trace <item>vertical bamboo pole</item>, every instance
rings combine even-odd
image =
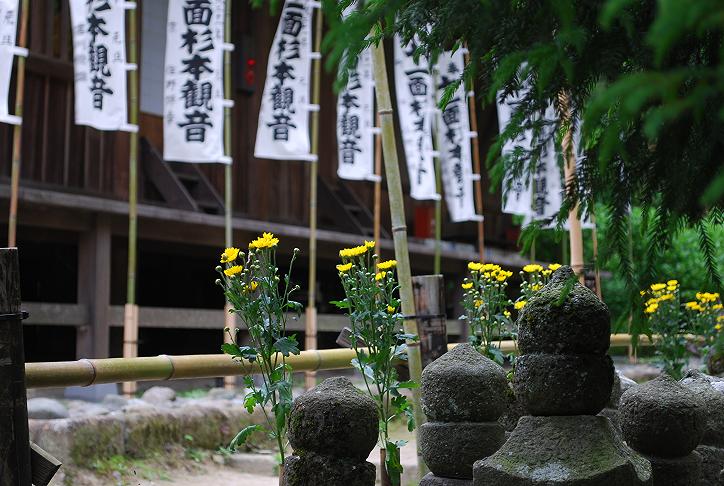
[[[376,133],[375,138],[374,167],[375,180],[374,185],[373,229],[373,237],[377,245],[376,249],[381,261],[381,247],[379,243],[381,236],[381,192],[382,182],[381,178],[382,160],[382,142],[381,133]],[[376,126],[380,128],[380,118],[378,113],[376,120]]]
[[[600,275],[600,270],[598,264],[598,246],[597,229],[595,216],[592,212],[591,217],[591,221],[593,225],[592,232],[592,240],[593,260],[595,280],[596,292],[597,296],[602,300],[602,293]]]
[[[137,204],[138,180],[137,167],[138,145],[138,131],[131,131],[129,135],[129,211],[127,285],[127,295],[124,315],[123,358],[137,357],[138,353],[138,308],[135,297],[136,287],[137,252]],[[138,127],[138,70],[130,70],[128,74],[129,100],[129,123]],[[137,64],[137,11],[134,7],[128,11],[128,59],[130,64]],[[123,394],[128,397],[132,396],[136,390],[136,382],[123,382]]]
[[[437,85],[438,65],[432,65],[430,71],[432,80],[433,94],[433,111],[432,128],[434,133],[433,140],[437,154],[434,158],[435,181],[436,191],[438,198],[434,201],[435,207],[434,217],[435,231],[435,244],[433,273],[437,275],[441,274],[441,249],[442,227],[442,173],[440,147],[441,149],[440,114],[437,106],[438,94]]]
[[[231,162],[225,166],[225,244],[227,248],[233,246],[232,216],[233,210],[233,197],[232,172],[233,157]],[[224,115],[224,143],[226,156],[232,157],[232,142],[231,137],[232,131],[231,122],[232,124],[231,107],[226,107]],[[226,50],[224,54],[224,98],[229,101],[232,97],[231,82],[231,50]],[[236,337],[236,315],[229,312],[231,307],[228,300],[224,307],[224,327],[229,329],[229,333],[224,332],[224,340],[229,341],[231,336]],[[231,44],[231,32],[232,0],[225,0],[225,43]],[[236,377],[228,376],[223,379],[225,388],[233,390],[236,384]]]
[[[316,271],[317,257],[317,195],[318,161],[315,157],[310,163],[309,226],[310,230],[309,243],[309,270],[308,293],[308,305],[306,311],[305,334],[305,350],[317,349]],[[311,104],[318,106],[320,98],[321,70],[321,59],[313,58],[312,92]],[[315,110],[311,112],[310,126],[311,130],[311,151],[312,155],[318,156],[319,118],[319,111]],[[322,26],[323,19],[322,8],[317,8],[314,35],[314,52],[319,53],[321,48]],[[316,372],[309,371],[305,373],[305,386],[307,390],[316,385]]]
[[[570,209],[568,218],[569,226],[570,248],[570,264],[575,273],[579,276],[580,283],[584,283],[583,241],[581,223],[579,216],[579,204],[577,203]],[[575,149],[573,139],[573,131],[569,124],[569,127],[564,135],[562,142],[562,146],[564,154],[564,168],[566,187],[575,184],[576,172],[576,160]],[[568,94],[563,92],[559,94],[559,99],[562,111],[562,119],[566,122],[570,122],[571,118],[570,105],[570,100]]]
[[[15,247],[17,239],[17,212],[22,150],[21,144],[22,132],[22,124],[18,124],[13,127],[13,141],[11,171],[11,185],[10,204],[8,226],[8,247]],[[16,85],[15,116],[22,118],[23,114],[24,93],[25,81],[25,58],[17,55]],[[29,13],[29,0],[22,0],[20,16],[20,26],[17,46],[23,48],[27,48],[27,28]]]
[[[477,211],[480,216],[484,216],[484,210],[482,190],[482,179],[480,153],[478,131],[478,124],[473,84],[472,82],[467,92],[470,117],[470,124],[471,130],[474,134],[472,141],[473,170],[479,177],[474,181],[475,201]],[[484,219],[482,218],[477,222],[478,242],[478,248],[481,262],[485,262],[484,223]],[[469,65],[470,59],[470,55],[467,51],[465,54],[465,63]]]
[[[384,45],[381,41],[373,50],[373,66],[375,79],[377,104],[381,130],[385,171],[388,187],[392,230],[399,281],[402,312],[405,316],[414,316],[415,310],[407,237],[403,195],[394,129],[393,113],[385,59]],[[421,375],[421,359],[419,342],[408,341],[408,365],[411,379],[419,383]],[[412,390],[412,403],[417,424],[416,435],[419,440],[419,428],[426,420],[421,407],[419,387]],[[409,317],[404,322],[405,333],[417,334],[416,319]],[[417,454],[418,474],[420,478],[426,473],[427,469],[418,449]]]

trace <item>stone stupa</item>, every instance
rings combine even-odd
[[[474,486],[582,485],[591,486],[629,486],[651,484],[651,463],[627,446],[607,417],[595,415],[606,406],[611,394],[614,370],[612,362],[607,353],[610,342],[610,316],[607,308],[594,293],[579,283],[570,267],[564,266],[557,270],[549,283],[529,300],[518,319],[520,356],[516,364],[513,386],[516,397],[531,415],[522,417],[506,442],[495,454],[474,463]]]

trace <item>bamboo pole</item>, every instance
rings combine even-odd
[[[595,216],[592,212],[591,217],[591,221],[593,225],[592,230],[592,248],[593,254],[594,276],[595,280],[596,292],[598,298],[602,300],[602,291],[601,286],[600,271],[598,263],[598,245],[597,228]]]
[[[198,378],[211,378],[223,376],[243,376],[260,372],[258,364],[246,361],[238,362],[223,354],[183,355],[179,356],[161,355],[152,357],[91,359],[82,359],[77,361],[25,363],[25,371],[27,388],[39,388],[77,386],[87,386],[104,383],[116,383],[126,380],[143,381],[172,380]],[[297,372],[308,370],[334,370],[351,368],[351,361],[355,356],[354,349],[336,349],[303,351],[298,355],[290,355],[285,361]],[[631,343],[631,334],[612,334],[609,339],[612,347],[624,347]],[[518,352],[513,341],[501,341],[501,352]],[[642,335],[641,346],[650,346],[661,338],[655,334],[652,341]],[[693,341],[701,338],[687,334],[686,340]],[[454,348],[458,343],[449,343],[448,350]]]
[[[124,308],[124,323],[123,354],[124,358],[132,358],[138,355],[138,308],[135,297],[136,285],[137,255],[137,215],[138,181],[137,167],[138,147],[138,131],[130,131],[129,136],[129,208],[128,245],[127,284],[127,293],[126,304]],[[129,95],[129,124],[138,126],[138,70],[132,70],[128,72]],[[128,58],[130,64],[137,64],[137,11],[134,7],[128,11]],[[124,395],[128,397],[132,396],[136,390],[136,382],[124,382],[122,387]]]
[[[309,269],[308,292],[308,303],[306,311],[305,349],[310,350],[317,348],[317,318],[316,299],[317,241],[317,196],[318,174],[318,161],[316,157],[310,163],[309,225],[310,230],[309,243]],[[321,76],[321,58],[313,58],[312,91],[311,104],[319,107]],[[318,156],[319,120],[319,110],[311,111],[310,127],[311,131],[311,155]],[[322,8],[317,8],[314,35],[314,53],[320,53],[323,21]],[[310,389],[316,385],[316,373],[310,371],[305,374],[305,388]]]
[[[233,195],[232,172],[233,157],[231,162],[224,167],[225,181],[225,246],[228,248],[233,246],[232,216],[233,212]],[[224,307],[224,342],[230,341],[230,336],[236,336],[236,315],[230,312],[231,307],[228,300]],[[225,108],[224,117],[224,143],[226,156],[232,157],[232,125],[231,106]],[[231,80],[231,50],[226,50],[224,54],[224,98],[229,101],[232,97]],[[232,1],[228,0],[225,4],[225,43],[231,44],[231,33]],[[233,390],[236,384],[236,377],[226,377],[224,381],[225,388]]]
[[[381,237],[381,195],[382,181],[381,177],[382,167],[382,143],[381,132],[375,133],[374,172],[375,176],[374,187],[373,228],[373,236],[374,240],[377,244],[376,250],[382,262],[380,239]],[[380,124],[379,113],[376,118],[376,125],[379,130]]]
[[[581,223],[579,216],[579,205],[578,202],[570,209],[568,218],[569,226],[570,250],[570,264],[575,273],[579,276],[579,282],[584,283],[585,276],[584,274],[583,245],[583,241]],[[564,154],[564,169],[567,192],[576,182],[576,159],[572,128],[570,124],[564,135],[562,142],[562,146]],[[571,120],[570,101],[568,94],[563,92],[559,94],[559,99],[562,111],[562,120],[567,123]]]
[[[404,315],[409,316],[404,322],[405,333],[417,334],[417,325],[414,317],[415,311],[407,237],[407,229],[405,220],[404,203],[394,130],[393,112],[388,81],[383,43],[379,42],[372,50],[378,112],[380,119],[385,170],[386,175],[391,216],[391,222],[400,289],[401,307]],[[408,364],[411,379],[419,383],[422,369],[419,342],[408,341]],[[421,408],[420,389],[415,387],[412,391],[412,402],[417,425],[416,436],[419,440],[419,428],[426,420]],[[418,449],[417,454],[418,474],[420,478],[426,473],[427,469]]]
[[[10,204],[8,226],[8,247],[17,247],[17,215],[20,175],[22,152],[22,123],[13,126],[13,141],[11,171],[11,185]],[[25,58],[17,55],[16,84],[15,115],[22,120],[23,111],[25,80]],[[29,13],[29,0],[22,0],[20,16],[20,25],[17,46],[23,48],[27,47],[27,28]]]
[[[470,117],[470,123],[471,131],[474,135],[472,141],[473,170],[479,177],[474,181],[475,201],[478,214],[482,217],[477,221],[478,244],[478,249],[480,256],[480,261],[485,263],[484,216],[484,207],[482,191],[482,177],[479,142],[478,131],[478,124],[475,99],[473,87],[471,82],[470,90],[467,91]],[[470,55],[467,51],[464,57],[467,65],[470,61]]]
[[[441,147],[440,114],[437,104],[438,95],[437,82],[437,77],[439,70],[438,65],[433,65],[430,70],[432,81],[434,106],[432,108],[433,117],[432,126],[434,133],[433,140],[435,153],[434,158],[435,182],[437,198],[434,203],[435,204],[434,213],[435,237],[433,273],[437,275],[441,274],[442,220],[442,161],[440,151]]]

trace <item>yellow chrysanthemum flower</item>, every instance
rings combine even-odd
[[[238,248],[231,247],[225,249],[220,258],[220,263],[230,263],[236,260],[240,252]]]
[[[543,266],[536,264],[528,264],[523,267],[523,271],[527,273],[533,273],[538,272],[543,270]]]
[[[674,285],[675,286],[667,285],[666,289],[668,292],[672,292],[676,291],[678,287]]]
[[[678,286],[678,280],[672,279],[670,280],[668,280],[667,283],[668,286]]]
[[[257,281],[252,281],[247,287],[247,291],[249,292],[253,292],[257,289],[258,285],[259,285]]]
[[[517,310],[521,310],[527,303],[527,301],[517,301],[519,302],[515,302],[514,307]]]
[[[713,306],[712,307],[713,310],[721,310],[723,307],[724,306],[720,303]]]
[[[464,283],[460,286],[464,289],[467,290],[472,288],[473,287],[473,283],[471,282],[467,282],[469,283]]]
[[[714,327],[715,330],[720,331],[722,328],[722,324],[716,324]]]
[[[375,280],[378,281],[383,280],[381,279],[385,278],[387,272],[383,271],[379,272],[375,275]]]
[[[721,315],[717,317],[717,322],[724,321],[724,315]]]
[[[375,241],[366,241],[365,239],[364,246],[367,247],[369,249],[371,249],[375,247],[376,243]]]
[[[262,249],[275,247],[278,244],[279,240],[278,238],[274,237],[273,233],[265,232],[264,231],[263,235],[252,241],[249,245],[249,249]]]
[[[356,247],[344,249],[339,252],[340,257],[345,258],[357,257],[366,253],[368,249],[366,245],[362,245]]]
[[[660,297],[659,296],[659,301],[663,301],[670,300],[674,298],[674,295],[669,293],[667,294],[665,294]]]
[[[549,264],[548,267],[551,271],[555,271],[559,269],[561,266],[561,264],[557,263],[551,263],[553,264]]]
[[[476,262],[469,262],[468,265],[468,269],[471,271],[479,271],[482,269],[483,265],[483,264]]]
[[[552,274],[553,270],[547,269],[548,270],[544,270],[541,272],[543,276],[548,276]]]
[[[644,296],[646,292],[647,291],[641,290],[640,293],[641,296]]]
[[[511,316],[511,315],[510,311],[506,310],[503,313],[503,314],[506,318],[510,318]]]
[[[690,310],[701,311],[702,309],[701,305],[696,301],[690,301],[685,304],[686,309]]]
[[[534,292],[536,292],[542,288],[542,285],[540,284],[535,284],[531,286],[531,290]]]
[[[235,265],[224,270],[224,274],[229,277],[232,277],[240,273],[243,269],[243,267],[239,265]]]
[[[497,264],[487,263],[488,264],[483,264],[481,267],[481,271],[486,272],[493,272],[500,271],[501,267]]]
[[[496,276],[496,280],[500,282],[504,282],[508,277],[506,273],[500,273]]]
[[[658,308],[658,304],[656,303],[654,303],[647,307],[644,312],[648,314],[651,314],[655,312]]]
[[[652,291],[660,291],[666,288],[666,284],[662,283],[655,283],[657,284],[652,284],[650,287]]]
[[[484,301],[482,300],[475,300],[474,302],[474,306],[477,308],[481,307],[484,303]]]
[[[387,312],[391,314],[393,314],[395,312],[395,308],[390,305],[388,305],[387,308]]]
[[[388,260],[378,264],[378,269],[384,270],[388,270],[395,267],[397,265],[397,261],[395,260]]]
[[[350,262],[346,264],[340,264],[336,265],[336,267],[339,272],[344,272],[342,273],[349,271],[352,267],[352,263]]]

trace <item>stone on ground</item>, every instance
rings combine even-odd
[[[69,412],[66,406],[57,400],[46,398],[32,398],[27,401],[28,419],[63,419],[69,417]]]
[[[144,401],[155,405],[158,404],[164,404],[176,400],[176,392],[172,389],[168,387],[154,386],[145,391],[141,397]]]
[[[436,476],[431,473],[429,473],[423,477],[420,483],[420,486],[472,486],[472,481],[468,479],[457,479],[444,477],[440,477]]]
[[[360,461],[350,458],[341,458],[329,456],[324,456],[310,452],[305,454],[288,456],[284,462],[284,486],[320,486],[324,485],[347,486],[371,486],[375,484],[376,474],[376,469],[374,465],[365,461]]]

